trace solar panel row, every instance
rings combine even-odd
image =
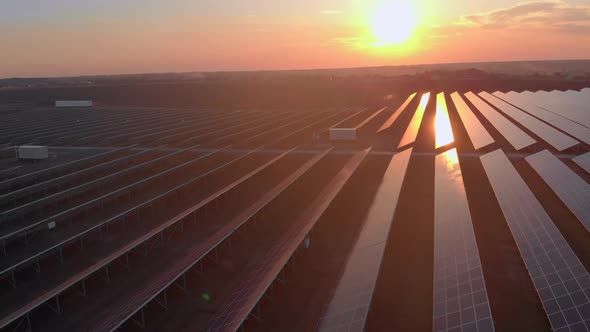
[[[169,286],[181,275],[185,273],[219,245],[235,230],[236,223],[229,227],[223,227],[219,230],[202,241],[193,241],[189,238],[190,245],[183,245],[181,249],[171,250],[182,259],[175,260],[173,264],[167,264],[162,268],[152,272],[157,278],[145,280],[140,290],[127,287],[118,294],[124,295],[125,301],[120,301],[108,308],[102,308],[94,313],[94,317],[85,322],[90,327],[84,329],[91,331],[112,331],[118,327],[135,313],[140,310],[157,295]],[[152,237],[179,223],[186,223],[191,220],[194,213],[226,195],[243,183],[272,166],[289,154],[292,150],[276,156],[252,171],[201,201],[190,209],[176,216],[147,234]],[[141,243],[147,240],[143,238],[135,241],[135,243]],[[159,247],[159,251],[163,251],[167,248]],[[175,242],[172,247],[176,246]]]
[[[422,95],[420,102],[412,118],[410,123],[405,132],[398,146],[400,148],[410,144],[415,141],[422,122],[422,119],[429,101],[430,93],[429,92]]]
[[[69,271],[73,274],[63,281],[58,279],[49,287],[45,286],[44,292],[41,295],[28,293],[19,297],[25,300],[24,304],[17,302],[13,303],[19,309],[9,308],[4,308],[11,312],[0,321],[0,327],[8,324],[19,317],[27,313],[56,296],[67,289],[82,281],[89,276],[104,268],[117,259],[143,244],[149,239],[160,233],[178,221],[179,219],[171,218],[173,219],[163,222],[159,227],[149,230],[146,234],[142,234],[139,239],[128,243],[106,257],[100,257],[94,261],[89,262],[90,266],[85,265],[74,267],[74,271]],[[2,267],[2,274],[7,273],[26,263],[29,263],[40,256],[60,248],[66,243],[82,237],[92,230],[96,230],[108,223],[123,220],[141,207],[148,207],[159,199],[166,197],[171,198],[170,196],[205,175],[201,175],[191,181],[184,183],[179,187],[174,188],[125,212],[103,221],[97,225],[93,225],[90,229],[77,233],[72,237],[61,242],[30,257],[24,258],[12,263],[13,265]],[[195,209],[203,205],[204,200],[184,213],[190,213]],[[215,171],[211,169],[208,173]],[[236,159],[241,159],[242,155]],[[214,198],[217,196],[210,196]]]
[[[500,133],[516,150],[520,150],[536,143],[537,142],[511,122],[476,95],[471,92],[469,92],[464,95],[477,109]]]
[[[530,115],[520,110],[500,99],[486,92],[481,92],[479,95],[493,105],[509,116],[544,140],[559,151],[575,146],[578,142],[570,137]]]
[[[553,328],[558,331],[590,330],[590,276],[501,150],[497,150],[480,158]],[[453,149],[435,157],[435,255],[433,311],[433,327],[435,331],[490,331],[494,328],[477,246],[458,162],[457,150]],[[321,321],[321,327],[327,331],[363,330],[383,256],[385,244],[412,148],[393,156],[340,280]],[[590,129],[579,123],[580,112],[567,110],[567,105],[584,105],[579,92],[552,92],[560,97],[560,102],[551,101],[541,92],[539,102],[560,110],[553,112],[523,101],[528,99],[499,93],[480,95],[485,101],[471,92],[464,95],[476,107],[472,110],[457,92],[450,95],[475,149],[487,146],[495,141],[473,112],[479,111],[514,148],[521,149],[536,142],[507,119],[503,112],[560,151],[579,143],[557,130],[553,126],[585,142]],[[171,120],[154,132],[142,127],[146,123],[157,124],[158,115],[132,126],[121,126],[115,130],[105,131],[100,122],[86,123],[78,128],[67,130],[66,141],[83,139],[80,135],[87,130],[95,130],[94,139],[122,142],[132,139],[139,143],[183,142],[182,144],[197,143],[203,137],[216,144],[239,142],[256,144],[287,130],[290,137],[315,124],[333,120],[337,115],[319,112],[314,114],[263,115],[247,124],[234,115],[202,114],[182,123],[185,114],[177,113],[175,120]],[[590,223],[589,184],[547,150],[525,158],[528,162],[586,228]],[[230,311],[238,318],[223,322],[221,328],[237,326],[248,314],[274,279],[269,271],[279,269],[279,263],[289,258],[293,246],[278,248],[282,256],[269,259],[267,269],[253,279],[257,286],[239,294],[248,298]],[[453,139],[444,93],[438,93],[436,103],[436,148],[450,144]],[[81,232],[65,237],[25,259],[9,261],[19,253],[6,253],[1,270],[7,273],[21,264],[57,249],[65,243],[85,233]],[[26,314],[35,307],[74,285],[69,282],[36,297],[7,316],[2,313],[3,323]],[[405,147],[415,141],[431,94],[425,93],[398,147]],[[120,149],[123,155],[105,153],[106,160],[94,159],[88,168],[80,167],[80,175],[88,174],[104,165],[112,165],[146,153]],[[7,197],[22,197],[34,190],[46,190],[63,179],[72,179],[63,173],[66,168],[59,168],[60,177],[31,186],[25,181],[12,181],[24,191],[15,191]],[[61,139],[56,129],[38,131],[43,135],[28,135],[26,125],[13,129],[14,133],[24,133],[23,139],[57,142]],[[170,285],[154,279],[146,280],[155,287],[128,291],[134,294],[157,294]],[[386,109],[380,109],[370,114],[364,110],[353,114],[339,115],[339,119],[360,121],[360,115],[368,115],[362,124],[368,123]],[[389,128],[414,98],[416,94],[411,94],[378,131]],[[124,310],[126,318],[114,313],[108,313],[108,326],[118,326],[129,318],[132,313]],[[178,259],[171,263],[167,282],[182,274],[179,264],[186,264]],[[590,153],[572,159],[586,170],[590,169]],[[153,299],[146,297],[129,307],[135,313]],[[69,127],[55,119],[53,128]],[[114,311],[113,307],[104,309],[103,313]],[[17,206],[27,206],[27,202],[19,202]],[[81,175],[76,181],[87,182]],[[179,150],[172,150],[171,155],[179,154]],[[93,270],[81,278],[97,272]],[[151,231],[162,230],[158,226]],[[130,303],[116,302],[125,306]]]
[[[105,171],[119,167],[123,168],[127,168],[127,162],[132,161],[136,158],[144,155],[150,152],[154,152],[157,148],[150,148],[131,153],[120,158],[115,159],[73,172],[38,183],[19,189],[15,190],[0,196],[0,201],[8,202],[17,200],[40,191],[47,195],[49,190],[53,188],[62,188],[76,179],[83,178],[89,178],[96,173],[100,174]]]
[[[567,96],[559,93],[542,91],[534,92],[525,91],[520,94],[535,99],[535,105],[539,106],[547,110],[569,119],[590,128],[590,114],[577,103],[572,103],[571,99]]]
[[[546,149],[540,152],[529,156],[525,158],[527,161],[552,189],[590,233],[590,185]]]
[[[186,115],[182,114],[178,116],[172,116],[164,120],[158,119],[139,119],[125,127],[119,126],[106,126],[102,129],[94,131],[90,134],[88,134],[88,130],[83,130],[87,134],[81,137],[79,133],[69,133],[58,138],[58,142],[74,141],[78,144],[83,143],[100,141],[105,140],[111,137],[117,137],[124,133],[131,133],[144,132],[151,129],[150,126],[159,125],[158,128],[160,129],[165,126],[170,125],[177,125],[178,123],[182,123],[189,119]],[[204,123],[212,122],[210,117],[198,117],[200,126]],[[224,120],[234,115],[232,113],[228,116],[219,116],[218,118],[214,118],[214,121]]]
[[[401,106],[389,117],[377,131],[377,133],[379,133],[391,127],[393,124],[401,114],[407,107],[412,100],[413,100],[417,93],[414,93],[407,97],[407,98]]]
[[[494,327],[478,250],[456,149],[452,149],[436,156],[435,161],[435,183],[434,240],[433,331],[480,331],[494,331]]]
[[[376,117],[386,110],[387,108],[388,107],[384,107],[377,110],[372,114],[365,119],[357,125],[355,127],[357,130],[360,129],[365,126],[369,123]]]
[[[138,189],[148,184],[156,179],[161,179],[170,174],[187,167],[199,161],[207,155],[185,159],[180,161],[180,163],[160,171],[157,168],[155,173],[148,173],[147,176],[128,184],[124,182],[122,186],[113,186],[110,190],[84,201],[72,206],[62,204],[66,209],[52,215],[39,218],[21,218],[30,209],[42,207],[49,204],[58,199],[68,199],[68,197],[78,195],[92,190],[96,191],[96,186],[107,185],[113,185],[112,177],[124,175],[176,155],[184,151],[183,149],[178,151],[174,151],[130,168],[124,169],[103,178],[96,179],[40,199],[1,213],[2,221],[7,222],[8,226],[0,231],[0,240],[5,240],[22,235],[41,228],[45,228],[47,224],[51,222],[60,223],[70,217],[74,217],[80,212],[93,207],[100,206],[106,201],[117,198],[119,196],[134,189]]]
[[[507,93],[495,92],[494,95],[516,106],[563,131],[569,134],[587,144],[590,144],[590,129],[583,126],[575,122],[539,107],[534,105],[534,98],[529,98],[523,95],[513,92]]]
[[[15,127],[2,131],[13,136],[7,138],[13,143],[20,144],[24,143],[63,144],[76,145],[86,140],[96,134],[103,133],[102,138],[116,137],[122,133],[159,132],[160,128],[173,125],[178,127],[192,121],[199,126],[199,120],[206,119],[220,118],[227,113],[211,112],[185,112],[171,111],[163,112],[155,110],[142,110],[119,112],[111,110],[93,109],[92,112],[81,112],[74,110],[55,110],[39,115],[39,111],[32,111],[28,117],[23,117],[15,121]],[[51,117],[51,120],[44,121],[41,119]]]
[[[360,115],[368,110],[368,109],[365,108],[355,112],[352,114],[348,116],[332,126],[333,128],[346,126],[345,124],[349,121],[356,118]],[[327,128],[326,131],[328,130]]]
[[[213,242],[220,244],[227,240],[235,233],[240,231],[245,232],[244,228],[248,226],[249,221],[256,218],[257,214],[269,205],[271,205],[274,199],[289,188],[301,177],[306,173],[328,154],[333,149],[331,148],[319,152],[289,175],[265,193],[246,209],[233,218],[210,238]],[[214,248],[204,248],[211,253]],[[177,280],[184,276],[178,275]]]
[[[586,270],[536,198],[519,175],[500,148],[480,157],[482,163],[512,234],[552,327],[554,331],[590,331],[590,303],[589,299],[590,291],[590,276]]]
[[[468,134],[468,136],[475,150],[482,148],[494,143],[494,140],[489,133],[473,113],[458,93],[454,91],[451,95],[452,100],[463,123]]]
[[[582,155],[576,157],[572,159],[573,161],[581,167],[587,172],[590,173],[590,152],[589,152]]]
[[[268,133],[274,133],[274,136],[265,138],[279,137],[279,141],[280,140],[293,136],[292,135],[300,132],[306,128],[312,128],[312,126],[321,123],[325,125],[327,124],[324,122],[330,118],[333,119],[336,117],[341,117],[346,116],[346,113],[334,113],[329,116],[322,115],[320,120],[318,116],[309,116],[305,118],[300,118],[293,122],[298,124],[298,128],[287,127],[287,125],[281,126],[281,128],[289,129],[289,134],[284,135],[285,131],[275,133],[277,129],[276,125],[274,128],[268,130]],[[19,314],[16,316],[3,316],[11,321],[22,315],[27,313],[31,310],[36,306],[52,298],[45,292],[42,297],[33,301],[29,302],[24,306],[22,308],[23,310],[14,311]],[[60,286],[55,295],[67,288],[73,285],[66,285],[65,288]],[[258,137],[262,134],[259,132],[254,134],[254,136],[249,137]],[[47,250],[57,249],[57,247],[53,246]],[[2,322],[7,324],[8,322],[3,319]],[[257,151],[258,150],[251,150],[250,153]],[[63,242],[56,245],[63,245]],[[314,121],[308,121],[313,118]],[[85,233],[79,233],[83,235]],[[69,241],[67,238],[65,241]],[[30,306],[31,303],[34,306]]]
[[[323,332],[344,331],[363,331],[369,310],[381,264],[390,228],[411,154],[413,149],[409,149],[393,156],[376,193],[359,236],[346,263],[341,277],[319,323],[319,331]]]
[[[110,160],[111,156],[115,156],[120,152],[128,150],[130,146],[125,147],[114,149],[92,155],[84,158],[61,164],[51,167],[28,173],[12,178],[0,182],[0,190],[6,192],[22,188],[28,185],[37,183],[57,177],[57,174],[61,175],[84,169],[102,162],[106,160]]]
[[[327,208],[367,155],[371,148],[369,148],[355,154],[321,192],[308,208],[300,214],[294,228],[270,253],[271,257],[267,257],[268,262],[262,265],[260,269],[256,271],[252,275],[245,277],[239,288],[232,294],[227,305],[216,315],[212,318],[207,327],[207,331],[216,332],[237,330],[277,276],[284,266]]]

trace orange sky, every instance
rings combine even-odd
[[[448,1],[453,9],[433,11],[429,6],[436,2],[426,0],[411,2],[417,12],[416,27],[408,41],[384,47],[374,47],[371,29],[371,10],[376,7],[361,1],[340,2],[328,1],[324,7],[321,0],[291,9],[293,13],[286,13],[277,8],[268,8],[270,2],[262,0],[251,1],[261,7],[244,8],[228,11],[215,7],[218,3],[190,11],[178,2],[178,8],[161,9],[162,2],[155,3],[149,12],[134,12],[129,9],[119,9],[116,16],[107,8],[94,9],[95,15],[84,13],[85,7],[77,7],[82,13],[69,13],[67,6],[56,12],[42,11],[24,19],[3,19],[11,5],[0,4],[0,19],[2,54],[0,77],[55,76],[90,74],[189,71],[324,68],[452,62],[464,62],[590,58],[590,4],[586,1],[538,1],[521,4],[506,0],[490,1],[482,8],[464,9],[460,1]],[[238,2],[225,0],[229,4]]]

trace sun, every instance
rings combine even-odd
[[[389,1],[377,7],[371,19],[371,23],[374,36],[381,44],[399,44],[405,42],[411,37],[413,32],[417,25],[417,20],[413,9],[408,1]]]

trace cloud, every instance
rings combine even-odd
[[[558,0],[553,1],[547,0],[545,1],[536,1],[520,3],[512,7],[500,9],[485,13],[463,16],[458,24],[468,26],[488,28],[531,28],[552,29],[573,32],[590,32],[590,5],[587,4],[581,5],[570,4],[564,1]]]

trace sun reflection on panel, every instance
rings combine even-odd
[[[397,147],[401,147],[413,143],[415,140],[418,132],[421,125],[424,113],[429,101],[430,92],[426,92],[428,93],[423,94],[421,98],[420,102],[412,118],[410,123],[407,128],[401,141]]]
[[[455,148],[452,149],[443,153],[445,160],[447,168],[450,171],[457,171],[458,169],[458,163],[459,161],[457,152]]]
[[[434,125],[436,142],[435,147],[436,148],[452,143],[454,140],[446,103],[445,98],[443,93],[437,94],[436,109],[435,121]]]
[[[454,148],[436,156],[438,167],[442,167],[446,168],[446,171],[442,172],[448,179],[449,183],[454,182],[457,191],[464,191],[464,188],[462,179],[461,170],[459,164],[458,154],[456,148]]]

